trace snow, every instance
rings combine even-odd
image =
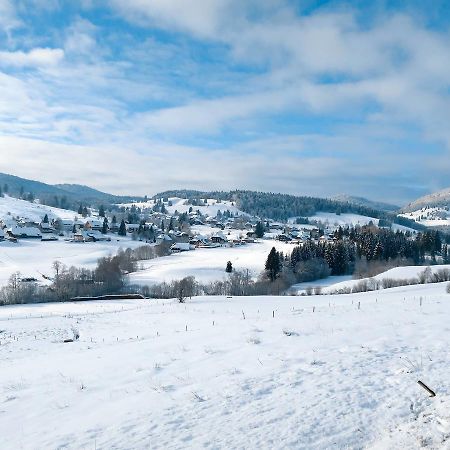
[[[367,280],[374,279],[380,281],[384,279],[391,279],[398,280],[413,279],[418,277],[420,273],[424,271],[428,266],[403,266],[393,268],[379,274],[371,278],[358,279],[354,280],[343,280],[333,284],[329,284],[327,288],[322,290],[324,293],[337,291],[337,290],[345,288],[351,288],[363,280]],[[435,265],[429,266],[432,273],[434,273],[442,269],[450,270],[450,265]]]
[[[19,271],[23,277],[33,277],[40,281],[45,282],[43,275],[49,276],[53,274],[52,263],[57,260],[68,266],[95,268],[98,258],[116,254],[119,248],[135,248],[144,244],[138,241],[134,241],[129,238],[123,238],[116,235],[106,235],[111,237],[111,242],[79,243],[65,241],[62,237],[58,241],[46,242],[39,240],[20,239],[16,244],[6,241],[0,241],[0,286],[5,285],[12,273]]]
[[[130,274],[129,279],[130,284],[147,285],[181,279],[187,276],[195,276],[197,281],[208,282],[225,279],[226,275],[225,270],[227,262],[231,261],[235,270],[249,270],[249,274],[254,277],[258,276],[264,268],[267,257],[273,246],[279,251],[291,253],[293,245],[270,240],[262,240],[256,243],[233,247],[203,248],[198,248],[192,251],[179,253],[139,263],[143,270]]]
[[[423,225],[428,227],[445,226],[450,226],[450,213],[447,208],[435,207],[424,207],[424,208],[414,211],[407,213],[401,214],[401,216],[414,220],[419,223]]]
[[[189,203],[187,199],[175,197],[171,197],[167,199],[173,204],[169,206],[168,202],[164,202],[166,210],[171,214],[174,214],[176,210],[180,213],[188,212],[191,207],[192,207],[193,212],[200,211],[202,215],[213,217],[215,217],[219,211],[223,212],[228,211],[236,215],[241,215],[246,214],[241,211],[230,201],[223,201],[219,202],[215,199],[207,199],[207,205],[195,206]],[[146,202],[126,203],[117,206],[128,208],[135,206],[142,209],[151,209],[155,204],[155,200],[150,200]]]
[[[357,214],[349,213],[343,213],[338,215],[334,213],[322,212],[317,212],[317,213],[307,218],[311,221],[315,221],[320,222],[326,225],[333,226],[350,226],[361,225],[361,226],[369,224],[371,221],[374,225],[378,225],[379,219],[374,218]],[[290,218],[289,222],[295,223],[295,218]],[[303,228],[307,229],[307,225],[298,225]]]
[[[380,449],[447,448],[450,429],[450,401],[448,348],[450,297],[445,291],[446,284],[401,287],[373,293],[334,296],[226,298],[220,297],[199,297],[180,304],[173,301],[117,301],[0,307],[0,357],[3,364],[0,373],[0,432],[2,450],[39,448],[94,449],[183,449],[188,448],[243,449],[300,449],[363,448]],[[416,383],[420,379],[438,393],[433,399]],[[73,336],[72,327],[80,332],[79,342],[63,343],[63,339]]]
[[[18,216],[33,222],[41,222],[47,213],[49,220],[60,218],[66,220],[73,220],[77,214],[75,211],[66,210],[48,206],[33,202],[33,203],[5,195],[0,198],[0,220],[10,217],[14,217]]]

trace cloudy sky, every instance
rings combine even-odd
[[[152,194],[169,188],[224,189],[243,188],[323,196],[345,193],[398,203],[450,185],[450,9],[448,1],[381,1],[191,0],[0,0],[0,171],[53,183],[66,182],[87,184],[114,193]]]

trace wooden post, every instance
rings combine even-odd
[[[419,379],[418,384],[430,394],[430,397],[435,397],[436,395],[436,393],[421,381]]]

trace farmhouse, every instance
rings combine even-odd
[[[18,238],[41,238],[42,234],[38,227],[24,227],[14,226],[9,229],[8,230],[8,234],[12,237],[17,239]]]
[[[89,219],[89,220],[85,222],[84,227],[85,230],[96,230],[101,231],[103,227],[103,222],[97,219]]]
[[[224,244],[228,242],[228,241],[225,236],[221,233],[216,233],[210,238],[213,243],[220,244]]]
[[[183,243],[179,242],[181,243],[177,243],[173,244],[170,248],[170,251],[173,253],[178,253],[180,252],[193,250],[195,247],[195,246],[188,243]]]

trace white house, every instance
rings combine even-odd
[[[188,243],[175,243],[170,247],[170,251],[173,253],[177,253],[185,251],[189,251],[195,249],[195,246]]]
[[[42,238],[42,234],[38,227],[24,227],[14,226],[9,229],[8,228],[8,232],[12,237],[17,238]]]

